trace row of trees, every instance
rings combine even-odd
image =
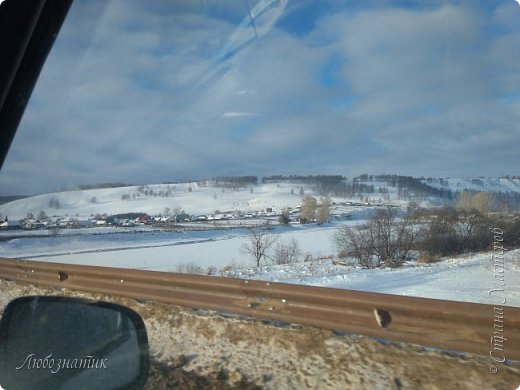
[[[225,188],[237,190],[240,188],[244,188],[248,185],[255,185],[259,182],[257,176],[221,176],[213,179],[215,186]]]
[[[52,209],[59,209],[61,208],[61,204],[59,200],[60,199],[55,198],[51,198],[48,203],[48,207]]]
[[[465,208],[443,207],[404,213],[395,208],[376,208],[365,222],[355,226],[341,225],[333,238],[340,257],[354,257],[363,268],[374,268],[382,266],[398,267],[411,257],[413,251],[417,251],[434,258],[439,256],[454,255],[467,252],[475,252],[489,249],[493,242],[489,228],[498,226],[504,231],[503,244],[509,248],[520,247],[520,218],[516,217],[507,218],[487,215],[476,208]],[[251,256],[259,267],[262,261],[278,264],[289,263],[296,260],[301,254],[298,243],[293,239],[288,242],[280,242],[278,236],[271,234],[269,230],[251,229],[249,241],[242,248],[242,253]],[[473,204],[482,206],[483,196],[478,196]],[[306,208],[302,207],[302,213],[306,213]],[[309,201],[309,206],[314,203]]]
[[[399,197],[405,199],[423,199],[429,197],[434,197],[450,201],[456,197],[451,190],[444,188],[435,188],[425,183],[420,179],[409,176],[397,176],[389,179],[387,184],[394,187],[397,187]]]
[[[348,197],[358,196],[366,194],[372,194],[376,192],[374,184],[368,184],[362,183],[356,180],[351,181],[353,182],[343,182],[320,183],[316,184],[316,192],[322,196],[331,196],[347,198]]]
[[[397,218],[397,210],[393,208],[383,208],[375,210],[365,224],[354,227],[350,227],[346,225],[341,225],[333,239],[342,257],[350,256],[356,258],[362,267],[369,268],[379,267],[383,264],[393,267],[401,265],[408,257],[412,249],[417,237],[417,233],[413,227],[412,219],[406,216],[400,219]]]
[[[494,211],[496,211],[504,215],[508,215],[511,211],[520,209],[520,193],[512,191],[506,192],[479,192],[470,190],[466,190],[459,193],[456,204],[457,209],[475,209],[484,214]]]
[[[300,223],[304,224],[315,221],[320,225],[328,221],[329,217],[330,219],[332,202],[330,198],[326,197],[321,199],[319,203],[315,197],[308,195],[304,197],[300,211]],[[287,225],[291,222],[289,209],[285,209],[280,216],[278,222],[283,225]]]
[[[37,215],[34,215],[34,214],[30,212],[26,214],[25,218],[22,219],[22,221],[30,220],[47,221],[49,217],[48,216],[45,211],[41,210]]]
[[[303,224],[313,221],[315,221],[319,224],[323,224],[329,219],[330,215],[332,202],[329,197],[322,198],[319,203],[315,197],[309,196],[305,196],[303,200],[300,212],[300,222]]]
[[[494,207],[494,197],[492,193],[488,192],[478,192],[462,191],[457,198],[456,207],[459,210],[471,211],[474,210],[478,212],[483,215],[487,215]]]
[[[413,212],[400,215],[396,209],[388,208],[376,209],[364,224],[353,226],[341,225],[334,238],[335,244],[339,251],[340,256],[350,256],[356,259],[362,267],[373,268],[385,265],[392,267],[398,267],[411,257],[412,251],[418,251],[433,257],[480,251],[489,249],[492,244],[489,228],[493,226],[498,226],[505,232],[503,245],[511,248],[520,246],[520,218],[508,218],[491,216],[483,212],[489,203],[489,199],[485,196],[478,196],[470,201],[471,207],[444,207]],[[461,199],[461,204],[467,205],[467,199]],[[472,206],[480,206],[480,210]]]
[[[304,183],[311,184],[315,184],[319,183],[323,184],[332,183],[338,183],[347,179],[340,175],[291,175],[287,176],[281,175],[271,175],[273,176],[263,177],[261,182],[265,183],[280,182],[284,181]]]
[[[114,182],[112,183],[105,183],[91,184],[87,184],[79,185],[78,188],[80,190],[101,189],[115,188],[124,187],[128,187],[133,186],[133,184],[123,183]]]

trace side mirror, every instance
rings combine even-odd
[[[126,307],[110,303],[63,297],[43,296],[17,298],[10,302],[5,309],[0,324],[0,387],[6,390],[25,389],[141,389],[147,381],[149,364],[149,351],[147,333],[142,319],[137,313]]]

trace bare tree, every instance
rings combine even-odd
[[[52,226],[49,230],[49,234],[52,236],[57,236],[59,233],[60,229],[59,225],[55,224],[57,225]]]
[[[459,242],[456,231],[457,219],[457,212],[454,208],[448,207],[431,209],[425,212],[421,222],[423,227],[422,234],[418,247],[430,255],[445,255],[454,253],[458,250]]]
[[[304,197],[300,213],[300,220],[302,223],[306,223],[313,220],[316,217],[317,199],[309,195],[308,195]]]
[[[290,221],[289,211],[288,209],[284,209],[278,220],[279,223],[283,225],[289,225]]]
[[[175,207],[172,212],[172,219],[174,223],[176,223],[179,215],[184,213],[181,207]]]
[[[479,209],[474,208],[470,210],[460,210],[457,214],[457,218],[456,231],[461,244],[459,245],[463,251],[472,250],[483,250],[489,243],[487,238],[488,232],[489,220],[486,213],[482,213]]]
[[[492,208],[494,203],[494,198],[492,193],[488,192],[479,192],[473,196],[472,201],[472,205],[474,209],[475,209],[483,215],[488,215]]]
[[[364,226],[359,225],[355,228],[350,228],[344,224],[335,235],[335,243],[339,250],[356,258],[362,267],[373,268],[385,264],[392,267],[400,266],[407,257],[411,251],[417,235],[412,226],[412,221],[407,215],[402,218],[397,218],[397,212],[393,209],[388,207],[375,210]]]
[[[505,217],[509,216],[510,212],[510,207],[508,203],[509,202],[503,201],[498,205],[498,209],[500,216]]]
[[[494,198],[492,192],[480,192],[473,195],[470,192],[464,191],[458,195],[456,206],[458,210],[476,210],[483,215],[487,215],[491,210],[494,204]]]
[[[60,203],[58,199],[56,198],[51,198],[49,201],[48,206],[49,208],[53,208],[58,209],[60,208]],[[91,198],[91,203],[96,203],[94,202],[96,201],[92,202],[92,198],[96,198],[94,197]]]
[[[456,208],[459,209],[464,209],[468,210],[472,208],[472,196],[470,192],[466,191],[461,191],[463,192],[460,192],[457,198]]]
[[[291,263],[296,262],[298,258],[302,253],[298,242],[295,238],[291,238],[288,242],[282,242],[277,243],[276,247],[274,250],[273,260],[275,264],[287,264]]]
[[[258,266],[259,268],[261,260],[265,257],[267,252],[274,244],[277,240],[277,236],[267,232],[267,231],[257,228],[251,228],[250,231],[248,242],[242,245],[241,250],[242,254],[251,256],[255,260],[257,268]]]
[[[316,215],[316,219],[318,224],[322,224],[326,222],[329,219],[330,215],[330,211],[332,202],[330,198],[326,197],[327,198],[322,198],[320,203],[317,208]]]
[[[396,214],[393,214],[392,228],[391,233],[391,241],[389,246],[390,250],[388,253],[389,256],[384,260],[386,264],[392,267],[400,267],[404,261],[409,258],[409,256],[420,233],[414,229],[413,221],[408,214],[399,219],[396,219]]]
[[[356,228],[350,227],[343,223],[338,229],[334,237],[334,242],[341,256],[351,256],[357,260],[358,260],[359,265],[365,268],[374,268],[378,265],[372,260],[372,245],[369,241],[369,237],[361,226],[357,226]]]

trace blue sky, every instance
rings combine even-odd
[[[214,177],[224,175],[323,174],[397,173],[405,175],[445,177],[518,174],[520,135],[520,7],[514,0],[494,1],[342,1],[338,0],[294,1],[257,0],[217,1],[87,1],[76,0],[39,80],[0,177],[0,194],[37,193],[103,182],[149,183]]]

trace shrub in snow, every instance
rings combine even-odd
[[[399,267],[407,260],[417,238],[417,234],[412,225],[412,221],[407,215],[402,218],[398,218],[396,210],[389,207],[386,208],[376,209],[368,219],[366,225],[353,227],[345,225],[340,226],[334,238],[335,243],[339,252],[344,252],[358,260],[359,264],[363,267],[368,268],[375,268],[384,264],[391,267]]]
[[[176,266],[175,272],[179,273],[194,274],[202,275],[206,274],[204,268],[196,264],[192,263],[182,263]]]
[[[427,253],[420,255],[417,259],[417,264],[428,264],[435,263],[439,261],[439,258],[435,256],[434,256]]]
[[[277,244],[274,250],[273,260],[275,264],[280,265],[285,264],[289,264],[297,261],[299,256],[301,255],[301,251],[297,240],[291,237],[291,240],[287,242],[282,242]]]

